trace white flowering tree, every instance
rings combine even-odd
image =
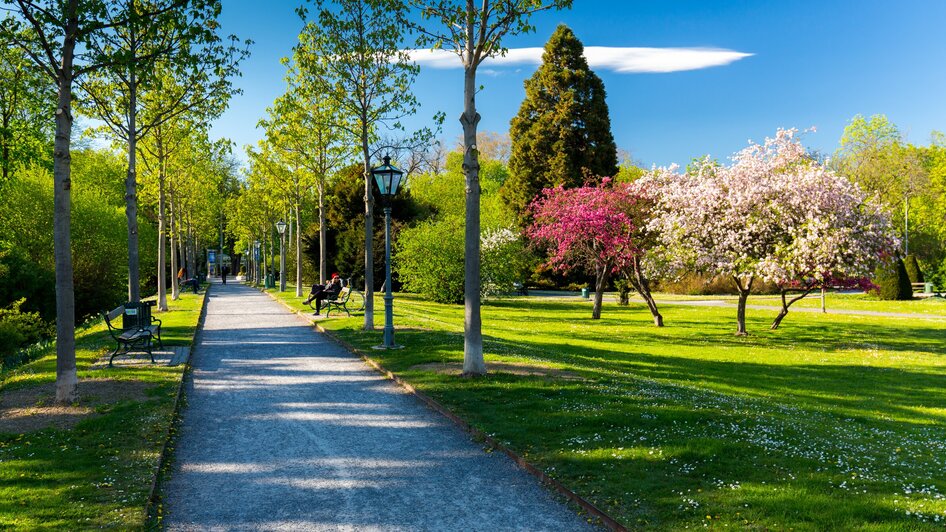
[[[777,282],[783,289],[783,309],[773,328],[777,327],[792,303],[831,280],[863,278],[893,242],[889,223],[874,202],[867,200],[863,192],[846,179],[831,172],[810,157],[796,137],[797,130],[779,130],[774,138],[767,139],[763,144],[752,144],[735,155],[731,166],[720,165],[706,158],[687,173],[678,173],[676,167],[655,169],[644,179],[659,188],[658,206],[649,227],[660,236],[660,252],[673,271],[695,270],[706,274],[731,276],[739,295],[737,311],[737,335],[747,335],[745,320],[747,299],[756,280]],[[788,292],[800,289],[802,295],[789,302],[784,298]]]

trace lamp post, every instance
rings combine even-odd
[[[287,225],[282,219],[275,224],[280,237],[280,271],[279,269],[280,286],[279,291],[284,292],[286,288],[285,263],[286,256],[285,255],[285,232]]]
[[[372,173],[382,196],[383,208],[385,215],[385,291],[384,298],[385,322],[383,332],[383,344],[377,348],[389,349],[399,347],[394,344],[393,303],[391,271],[391,202],[402,180],[404,173],[390,164],[390,157],[385,155],[383,165],[372,169]]]

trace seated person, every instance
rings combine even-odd
[[[338,273],[333,273],[330,281],[324,285],[320,284],[314,284],[311,289],[309,297],[303,303],[308,304],[314,300],[315,302],[315,314],[319,316],[321,309],[322,301],[333,299],[339,294],[342,288],[342,283]]]

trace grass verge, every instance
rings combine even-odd
[[[398,295],[395,305],[397,340],[404,350],[371,352],[379,363],[480,430],[492,436],[630,528],[742,527],[784,530],[940,530],[946,520],[946,356],[944,320],[796,313],[777,331],[766,330],[776,311],[750,311],[750,338],[733,337],[733,309],[665,306],[666,329],[654,329],[644,305],[607,306],[601,320],[590,321],[590,303],[536,298],[494,301],[483,306],[484,346],[487,360],[555,369],[582,376],[583,380],[497,373],[483,379],[460,379],[429,368],[463,361],[463,307],[434,304],[410,295]],[[320,325],[367,353],[380,340],[380,331],[364,332],[361,317],[321,320]],[[290,292],[276,295],[296,305]]]
[[[19,434],[0,433],[0,528],[45,529],[115,528],[138,529],[144,527],[146,507],[157,465],[172,422],[174,403],[185,366],[151,366],[111,368],[90,370],[90,366],[114,345],[103,322],[77,333],[76,352],[81,394],[83,379],[102,379],[138,382],[145,393],[143,400],[124,400],[94,405],[94,412],[69,430],[52,428]],[[170,311],[154,314],[163,321],[162,338],[166,346],[190,345],[197,328],[204,292],[199,294],[183,293],[178,301],[169,303]],[[0,386],[0,392],[15,392],[29,387],[47,385],[55,381],[55,351],[52,347],[48,353],[6,375]]]

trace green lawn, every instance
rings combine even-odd
[[[892,318],[794,313],[775,332],[767,328],[776,311],[749,311],[749,338],[733,337],[735,309],[664,306],[667,327],[657,330],[643,304],[622,308],[607,303],[601,321],[590,320],[590,302],[531,298],[494,301],[483,306],[486,361],[506,361],[570,370],[585,380],[494,374],[485,379],[468,380],[416,369],[418,364],[462,361],[462,307],[435,304],[407,294],[396,296],[397,342],[406,347],[389,353],[369,349],[380,342],[381,331],[362,332],[362,316],[325,320],[321,324],[444,404],[477,427],[504,442],[559,480],[632,528],[678,529],[707,526],[781,530],[915,530],[942,527],[946,520],[946,320]],[[377,300],[376,326],[382,326],[381,300]],[[294,301],[291,291],[279,296]]]
[[[151,366],[136,368],[88,369],[94,361],[114,346],[101,322],[77,334],[77,362],[81,393],[83,379],[113,379],[141,381],[152,385],[146,401],[126,401],[97,407],[97,416],[86,419],[70,430],[47,429],[23,434],[0,434],[0,528],[77,530],[83,528],[141,529],[144,525],[146,503],[158,458],[172,421],[174,401],[184,367]],[[180,300],[170,303],[170,312],[153,314],[163,320],[162,335],[165,345],[190,345],[198,322],[203,294],[183,293]],[[55,381],[55,352],[51,349],[48,354],[5,375],[0,390],[13,390]]]

